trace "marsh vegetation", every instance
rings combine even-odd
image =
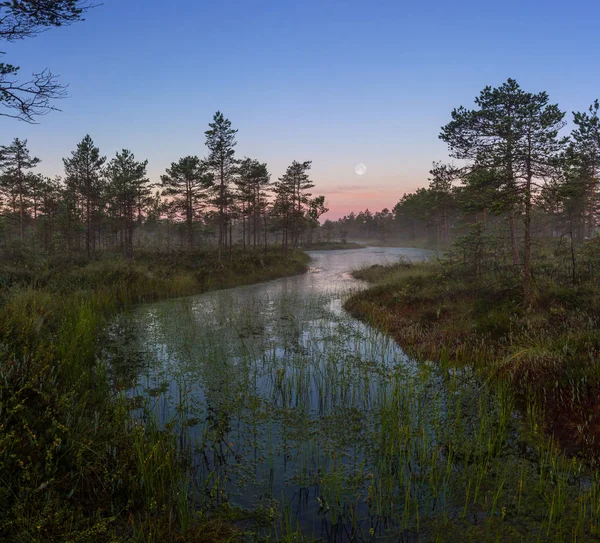
[[[328,209],[324,196],[312,194],[311,160],[292,160],[273,181],[266,162],[237,153],[238,129],[219,111],[203,120],[205,149],[198,154],[172,155],[151,180],[148,161],[123,148],[107,160],[90,135],[71,141],[62,176],[49,177],[25,139],[17,137],[0,145],[0,539],[12,542],[351,543],[489,541],[595,541],[600,539],[600,365],[600,237],[600,104],[572,114],[572,131],[566,135],[567,116],[546,92],[528,92],[510,78],[497,87],[485,86],[471,107],[456,107],[439,133],[455,163],[434,162],[427,184],[377,212],[366,210],[321,222]],[[171,44],[180,35],[206,38],[211,61],[177,73],[177,102],[192,88],[195,108],[211,74],[224,85],[253,72],[252,85],[242,86],[248,99],[263,75],[290,66],[295,95],[305,95],[307,66],[269,44],[256,58],[273,49],[284,63],[267,72],[240,57],[258,27],[240,14],[222,25],[206,24],[207,16],[183,33],[187,12],[151,10],[125,26],[159,13],[160,34]],[[85,0],[0,0],[0,39],[11,59],[21,41],[80,21],[101,6]],[[67,89],[46,69],[23,82],[19,66],[0,62],[0,116],[30,123],[54,110]],[[316,116],[303,133],[293,119],[266,143],[257,136],[280,111],[279,90],[263,77],[270,102],[257,119],[250,149],[273,152],[277,138],[322,140]],[[132,43],[152,43],[128,35],[109,63],[85,50],[85,75],[126,57]],[[369,109],[368,121],[380,159],[386,132]],[[337,186],[337,193],[362,198],[384,187]],[[293,38],[291,20],[302,20],[303,38],[309,19],[285,12],[279,28]],[[354,106],[339,127],[359,126],[362,115]],[[176,119],[179,111],[171,101],[156,117]],[[177,120],[178,137],[200,141]],[[325,150],[335,163],[343,137]],[[156,58],[172,58],[162,49],[144,75],[157,72]],[[202,84],[182,82],[191,73],[202,73]],[[163,81],[172,67],[158,60]],[[441,255],[408,246],[444,248]],[[230,89],[223,86],[217,99],[227,101]],[[342,95],[325,117],[346,103]],[[361,162],[353,171],[364,176],[368,169]],[[334,96],[329,82],[323,80],[322,90]],[[176,27],[162,25],[175,13]],[[103,41],[102,56],[115,44]],[[183,116],[198,129],[188,109]],[[339,20],[327,28],[335,36]],[[331,176],[326,163],[319,175]],[[245,128],[252,115],[241,115]]]
[[[56,541],[175,540],[181,532],[181,507],[187,500],[178,487],[184,459],[177,454],[176,440],[168,431],[159,431],[150,418],[143,427],[133,422],[130,403],[118,396],[119,384],[100,355],[108,318],[126,308],[145,301],[182,296],[305,272],[308,259],[303,253],[292,254],[282,262],[280,248],[253,254],[241,250],[233,260],[220,260],[216,251],[179,254],[138,254],[135,262],[110,255],[95,261],[56,256],[3,264],[2,305],[0,312],[2,355],[2,379],[0,385],[0,539],[8,541]],[[222,526],[218,523],[201,528],[208,537],[197,541],[213,541]],[[134,376],[135,368],[120,366],[124,372]]]
[[[369,290],[359,294],[346,269],[367,266],[368,273],[394,280],[409,270],[421,277],[431,264],[395,262],[401,254],[420,262],[427,254],[421,250],[373,249],[315,254],[309,274],[266,284],[142,306],[119,317],[111,326],[106,356],[126,368],[138,368],[120,383],[124,396],[139,404],[138,418],[172,430],[189,464],[185,472],[186,488],[194,500],[189,519],[225,514],[242,538],[269,541],[487,541],[505,540],[536,541],[591,540],[597,536],[598,480],[589,462],[566,454],[545,431],[543,400],[534,394],[523,399],[509,381],[487,379],[477,363],[458,363],[438,351],[435,360],[409,358],[388,335],[391,328],[364,326],[341,309],[345,300],[371,295]]]

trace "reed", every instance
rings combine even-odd
[[[486,361],[480,344],[474,363],[457,365],[449,351],[441,363],[419,362],[409,358],[384,334],[334,310],[332,300],[347,299],[349,292],[308,295],[284,291],[268,300],[278,310],[255,317],[253,293],[232,291],[215,299],[205,298],[188,308],[182,300],[139,309],[128,315],[132,322],[143,324],[137,340],[150,348],[149,390],[168,375],[171,383],[201,382],[202,386],[187,409],[189,418],[209,420],[221,433],[190,433],[197,450],[217,452],[196,457],[196,462],[207,467],[196,472],[195,484],[202,489],[214,484],[218,472],[219,487],[230,503],[252,510],[266,500],[277,500],[271,520],[252,532],[259,541],[349,540],[370,541],[419,537],[426,541],[517,541],[592,540],[596,532],[597,483],[592,481],[593,470],[583,462],[574,462],[543,432],[544,406],[533,394],[527,410],[521,409],[521,398],[509,380],[482,378],[481,367]],[[236,313],[222,313],[221,307],[237,307]],[[168,421],[174,410],[165,406],[164,418]],[[190,344],[188,336],[204,338]],[[174,397],[163,405],[178,404]],[[250,333],[257,325],[261,333]]]
[[[177,255],[140,255],[132,262],[108,258],[93,262],[61,260],[38,261],[15,271],[8,262],[2,269],[0,319],[1,357],[0,380],[0,539],[10,541],[174,541],[183,534],[190,541],[234,541],[240,532],[210,518],[201,523],[191,498],[196,487],[189,462],[192,444],[187,439],[188,418],[167,420],[153,417],[158,404],[121,394],[128,380],[116,379],[115,366],[103,357],[108,317],[139,302],[186,295],[305,271],[307,258],[298,252],[285,261],[273,250],[258,254],[248,252],[219,263],[211,253]],[[187,391],[182,391],[181,410],[188,410],[185,402]]]

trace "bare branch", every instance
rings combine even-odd
[[[51,27],[67,26],[81,20],[84,13],[98,4],[90,4],[90,0],[0,0],[0,41],[15,41],[35,36]],[[26,82],[19,82],[15,78],[19,70],[18,66],[0,62],[0,116],[17,119],[33,124],[36,118],[58,109],[52,105],[53,101],[67,96],[66,89],[48,69],[38,73],[34,73],[31,80]],[[0,56],[6,54],[0,51]]]
[[[6,73],[2,69],[3,65],[0,65],[0,105],[7,109],[9,113],[0,111],[0,116],[13,118],[34,124],[36,117],[45,115],[51,111],[55,111],[59,109],[52,105],[52,101],[67,97],[66,86],[61,85],[53,74],[47,69],[40,73],[34,73],[31,80],[23,83],[10,79],[6,76],[17,72],[13,70]]]

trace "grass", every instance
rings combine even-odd
[[[508,338],[520,338],[511,320],[529,318],[531,337],[539,343],[543,308],[556,306],[540,295],[539,309],[527,311],[518,302],[518,290],[509,275],[477,280],[458,273],[450,264],[401,262],[392,267],[376,266],[361,271],[361,279],[373,282],[374,287],[355,294],[339,291],[328,281],[320,291],[317,281],[289,281],[136,305],[137,301],[179,296],[193,287],[206,290],[202,268],[228,264],[195,256],[141,257],[135,264],[85,263],[64,270],[65,284],[35,271],[37,289],[13,282],[0,315],[8,353],[0,386],[2,417],[0,486],[0,538],[12,541],[246,541],[269,542],[354,541],[358,543],[393,541],[597,541],[600,537],[600,479],[590,457],[570,456],[545,430],[548,404],[536,379],[517,378],[517,370],[503,366],[492,356],[503,350],[522,356],[502,361],[524,368],[531,351],[514,348]],[[589,298],[583,291],[575,295],[563,285],[550,297],[572,307]],[[359,306],[376,327],[366,326],[339,309],[344,299]],[[415,363],[389,338],[388,332],[405,334],[407,349],[423,358]],[[475,303],[481,291],[493,296],[491,304]],[[582,352],[594,343],[589,336],[577,349]],[[282,265],[274,254],[272,264],[280,274]],[[173,277],[188,277],[174,288]]]
[[[409,354],[420,359],[444,360],[458,367],[469,366],[485,380],[509,381],[523,405],[530,395],[543,403],[546,416],[543,427],[570,453],[584,454],[588,459],[600,459],[600,412],[596,400],[600,387],[600,336],[598,329],[600,322],[600,291],[594,281],[582,281],[576,285],[569,285],[555,279],[560,274],[548,271],[552,265],[545,259],[546,273],[537,273],[537,300],[534,306],[526,307],[522,299],[519,278],[507,273],[486,273],[476,277],[453,268],[448,262],[432,262],[414,265],[402,263],[391,266],[376,266],[354,272],[355,277],[369,281],[373,286],[349,298],[345,307],[354,315],[390,333]]]
[[[444,250],[451,247],[451,242],[444,240],[434,240],[426,238],[407,239],[403,239],[391,237],[387,239],[371,239],[361,240],[366,246],[381,247],[413,248],[418,248],[434,250]]]
[[[600,511],[597,474],[582,459],[568,457],[542,430],[543,404],[532,397],[521,412],[518,398],[509,382],[485,385],[471,366],[458,367],[447,358],[433,363],[413,363],[387,336],[335,309],[347,293],[331,290],[313,293],[301,289],[301,282],[293,289],[289,283],[241,291],[225,291],[196,300],[184,299],[139,307],[123,317],[122,326],[135,328],[133,353],[143,345],[150,363],[142,374],[146,377],[133,394],[151,398],[163,421],[180,416],[183,441],[194,444],[199,507],[210,511],[211,504],[231,504],[260,511],[264,524],[249,537],[261,541],[336,541],[377,542],[417,539],[421,541],[594,541],[598,539],[597,515]]]
[[[352,274],[354,278],[372,283],[381,282],[391,279],[396,280],[399,276],[405,272],[409,272],[410,275],[413,275],[415,271],[415,265],[406,260],[401,260],[391,264],[376,264],[353,271]]]
[[[219,261],[214,253],[139,254],[133,263],[112,257],[93,261],[62,258],[27,260],[4,264],[0,274],[2,284],[0,314],[0,539],[8,541],[236,541],[240,532],[214,518],[202,519],[188,502],[189,473],[185,455],[170,428],[156,426],[151,417],[131,418],[132,402],[113,389],[109,369],[99,358],[101,333],[110,315],[139,302],[180,296],[272,279],[305,271],[308,257],[298,252],[284,262],[277,250],[256,253],[243,251]]]

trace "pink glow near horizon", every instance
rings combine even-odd
[[[328,190],[323,187],[320,191],[317,184],[314,190],[314,194],[324,194],[326,201],[326,205],[330,211],[321,217],[321,223],[328,219],[334,221],[347,215],[351,212],[357,213],[368,209],[373,213],[385,209],[391,210],[405,193],[413,192],[416,188],[408,187],[384,188],[375,186],[369,190],[346,190],[336,188],[332,190]]]

